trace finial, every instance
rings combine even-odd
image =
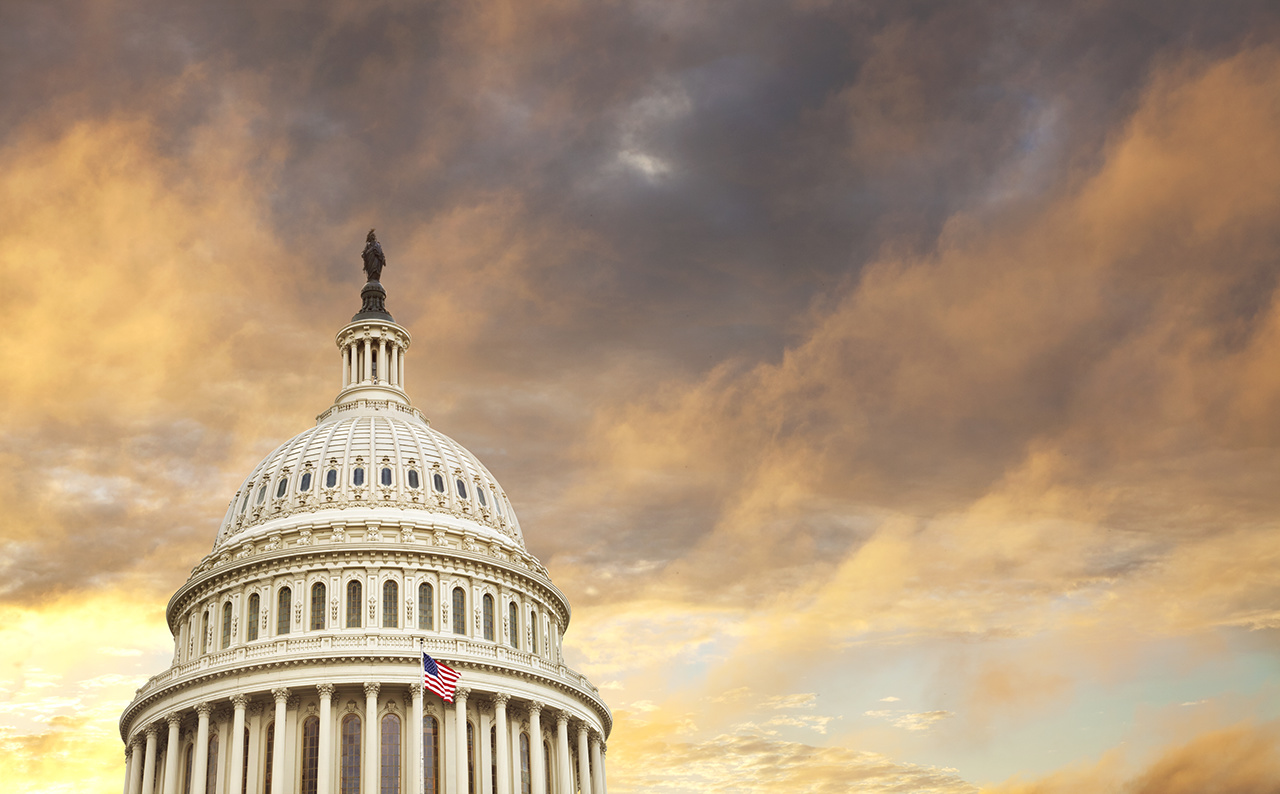
[[[390,314],[386,311],[385,304],[386,293],[380,282],[381,271],[387,265],[384,252],[376,237],[375,230],[370,228],[362,254],[363,268],[368,280],[361,292],[362,302],[361,310],[354,316],[353,320],[374,318],[394,321]]]

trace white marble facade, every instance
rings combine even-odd
[[[612,724],[610,712],[589,680],[564,665],[560,640],[571,616],[568,602],[526,547],[515,513],[497,481],[469,451],[429,426],[402,389],[409,332],[391,320],[358,316],[338,333],[342,390],[314,426],[281,445],[257,466],[231,500],[213,548],[169,602],[166,615],[175,640],[172,666],[141,687],[119,721],[126,748],[125,794],[322,794],[427,792],[449,794],[604,794],[605,742]],[[459,696],[449,705],[421,686],[421,655],[424,651],[461,672]]]

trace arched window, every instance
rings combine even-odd
[[[211,733],[208,738],[207,770],[205,791],[209,794],[216,794],[216,788],[219,742],[217,733]]]
[[[544,764],[545,778],[545,791],[549,792],[553,791],[552,786],[552,782],[551,747],[549,742],[543,741]]]
[[[328,488],[334,488],[337,484],[338,473],[336,469],[329,469],[326,474],[325,486]]]
[[[381,725],[381,763],[380,794],[400,794],[401,736],[401,729],[400,718],[394,714],[388,714],[383,717]]]
[[[520,778],[521,794],[531,794],[532,790],[532,782],[530,740],[528,733],[522,732],[520,735],[519,757],[520,761]]]
[[[486,593],[483,597],[483,635],[485,640],[494,641],[494,601],[491,595]]]
[[[232,608],[231,601],[224,602],[222,610],[221,633],[221,638],[220,649],[224,650],[229,647],[231,636],[231,628]]]
[[[264,794],[272,794],[272,777],[274,746],[274,720],[266,726],[265,747],[265,753]]]
[[[341,740],[340,755],[341,761],[340,794],[359,794],[360,790],[361,722],[359,716],[355,714],[348,714],[343,719],[341,725]]]
[[[383,486],[392,486],[392,470],[385,467],[381,469],[380,476],[380,481]]]
[[[495,490],[493,495],[494,505],[497,513],[500,518],[503,517],[502,502],[500,494]]]
[[[475,766],[475,755],[474,724],[468,720],[467,725],[467,750],[468,772],[468,794],[476,794]]]
[[[433,485],[435,490],[439,493],[445,493],[445,488],[444,479],[440,473],[433,473]]]
[[[433,628],[433,614],[434,610],[433,597],[433,588],[431,584],[425,582],[419,585],[418,592],[418,628],[429,630]]]
[[[456,488],[459,499],[467,500],[467,489],[464,481],[460,479],[456,479]]]
[[[264,502],[267,486],[265,483],[261,485],[258,491],[256,499],[256,503],[260,505]]]
[[[383,590],[383,627],[398,627],[398,584],[394,581],[389,580],[384,583]]]
[[[312,473],[309,470],[302,475],[298,491],[302,492],[306,492],[311,489],[312,477]]]
[[[318,749],[319,731],[319,717],[311,716],[304,720],[303,730],[301,776],[301,783],[300,790],[301,794],[316,794],[318,786],[319,753]]]
[[[453,609],[452,619],[453,633],[462,635],[466,634],[466,598],[465,591],[460,587],[455,587],[452,596],[452,611]]]
[[[509,641],[511,646],[518,649],[520,645],[519,641],[520,631],[519,610],[515,601],[509,602],[509,628],[510,634]]]
[[[361,467],[357,467],[353,469],[352,478],[352,484],[355,486],[362,486],[364,483],[364,469]]]
[[[183,794],[191,794],[194,744],[188,744],[186,749],[184,763],[184,779]],[[270,794],[269,788],[266,794]]]
[[[324,629],[326,624],[325,615],[326,588],[323,583],[317,582],[311,587],[310,621],[310,628],[313,630],[319,630]]]
[[[254,641],[258,638],[260,609],[260,596],[256,593],[252,593],[248,600],[248,609],[246,619],[246,641]]]
[[[290,614],[292,609],[290,588],[284,587],[279,592],[278,598],[277,621],[277,635],[289,634],[290,630]]]
[[[282,498],[285,494],[287,490],[287,478],[281,478],[278,483],[276,494],[276,498]]]
[[[209,632],[209,613],[207,609],[203,614],[201,628],[201,653],[204,654],[208,652]]]
[[[361,624],[362,586],[361,582],[357,580],[350,580],[347,586],[346,621],[346,628],[359,628]]]
[[[430,715],[424,715],[422,728],[423,734],[423,777],[425,794],[438,794],[440,789],[438,777],[439,766],[440,740],[439,723],[435,717]]]
[[[485,494],[485,490],[482,486],[477,486],[477,496],[480,503],[482,507],[487,507],[486,495]]]
[[[410,488],[415,490],[420,487],[420,480],[418,471],[414,469],[410,469],[407,474],[408,482]]]
[[[538,654],[539,642],[539,628],[538,613],[536,608],[530,610],[530,632],[531,642],[530,653]]]

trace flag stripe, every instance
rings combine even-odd
[[[434,659],[424,652],[423,657],[423,671],[425,687],[446,701],[452,703],[456,689],[456,684],[460,677],[459,673],[441,662]]]

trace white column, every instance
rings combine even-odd
[[[477,710],[477,734],[480,776],[477,782],[477,790],[479,794],[494,794],[493,765],[496,761],[493,754],[489,739],[490,731],[492,724],[492,718],[488,711],[489,704],[482,699],[476,702]]]
[[[280,794],[285,791],[284,778],[286,747],[286,710],[288,698],[290,693],[287,688],[277,688],[272,690],[275,706],[272,770],[272,794]]]
[[[378,354],[378,370],[377,375],[379,381],[384,383],[389,382],[389,377],[387,347],[387,340],[384,338],[379,341]]]
[[[588,727],[584,721],[578,725],[578,763],[579,789],[582,794],[591,794],[592,790],[591,784]]]
[[[349,385],[349,363],[348,358],[347,349],[344,345],[340,350],[341,360],[341,369],[342,387],[345,388]]]
[[[231,699],[234,709],[231,730],[231,755],[228,791],[232,794],[243,794],[242,790],[245,748],[244,743],[245,709],[249,698],[242,693],[236,693]]]
[[[180,742],[180,717],[174,712],[165,717],[168,724],[168,737],[164,778],[163,783],[163,794],[176,794],[177,788]]]
[[[209,718],[213,707],[207,701],[196,705],[196,710],[199,717],[192,774],[192,794],[206,794],[207,769],[208,757]]]
[[[261,750],[262,716],[263,706],[262,701],[255,701],[250,702],[248,709],[247,722],[249,730],[249,739],[246,748],[249,770],[245,794],[258,794],[262,773],[261,760]]]
[[[573,773],[570,760],[568,728],[568,714],[561,710],[557,716],[557,764],[559,768],[559,794],[572,794],[572,781]]]
[[[591,740],[591,759],[593,770],[593,788],[591,794],[605,794],[605,778],[603,768],[602,740],[600,735],[593,733]]]
[[[130,794],[132,778],[133,762],[133,748],[132,744],[127,744],[125,750],[126,766],[122,794]]]
[[[128,794],[141,794],[143,763],[144,744],[142,739],[134,738],[131,743],[130,761],[128,767]]]
[[[519,744],[520,727],[518,719],[512,711],[507,714],[508,728],[508,758],[511,759],[513,755],[518,752]],[[519,790],[518,770],[519,766],[518,759],[508,764],[510,770],[517,774],[508,774],[512,793]]]
[[[495,697],[496,743],[497,777],[497,794],[511,794],[510,783],[512,778],[511,757],[511,752],[508,746],[507,704],[509,700],[509,694],[499,693]]]
[[[147,794],[153,794],[155,787],[155,771],[158,725],[153,723],[145,728],[145,752],[141,786],[141,791]]]
[[[362,342],[364,368],[362,374],[362,380],[365,382],[372,382],[372,340],[366,339]]]
[[[378,791],[378,773],[380,765],[380,756],[378,745],[379,732],[377,723],[378,709],[378,696],[380,689],[380,683],[367,681],[364,685],[364,690],[366,697],[366,707],[364,753],[364,791],[369,792]]]
[[[331,778],[333,766],[331,705],[335,687],[330,683],[323,683],[316,686],[320,697],[318,752],[319,760],[317,782],[317,794],[330,794],[332,789]]]
[[[532,780],[532,794],[549,794],[545,789],[545,774],[540,721],[540,714],[543,704],[535,701],[528,704],[529,715],[530,753],[530,768]]]
[[[397,382],[400,387],[404,389],[404,360],[403,349],[397,353],[397,368],[398,366]]]
[[[456,690],[454,703],[455,707],[455,737],[456,758],[455,779],[457,783],[457,794],[468,794],[468,773],[467,722],[467,700],[470,689],[461,687]]]
[[[410,689],[412,697],[412,721],[409,733],[410,737],[409,746],[409,762],[412,768],[408,777],[410,794],[420,794],[424,791],[423,770],[424,761],[423,732],[424,715],[423,710],[423,684],[419,682],[411,685]]]

